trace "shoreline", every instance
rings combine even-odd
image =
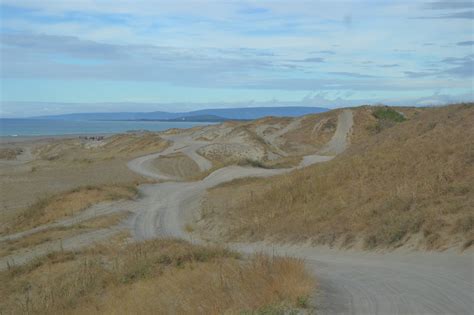
[[[8,136],[0,136],[0,144],[10,144],[26,142],[43,141],[52,140],[65,139],[69,139],[83,137],[94,136],[98,136],[109,137],[118,134],[134,133],[132,132],[118,132],[116,133],[85,133],[71,134],[49,135],[30,135]]]
[[[187,129],[199,126],[204,126],[216,124],[215,122],[198,122],[176,121],[172,122],[156,121],[109,121],[105,122],[93,121],[81,121],[67,122],[63,121],[56,125],[57,121],[52,121],[48,124],[43,121],[40,125],[35,123],[41,120],[26,120],[21,124],[17,125],[13,124],[4,124],[0,118],[0,143],[16,143],[28,141],[62,139],[91,136],[103,136],[105,137],[118,134],[125,134],[144,133],[148,132],[155,133],[164,132],[170,129]],[[114,125],[102,125],[102,123],[110,123]]]

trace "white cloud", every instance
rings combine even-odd
[[[447,67],[439,61],[447,57],[463,58],[470,46],[459,46],[454,43],[468,41],[472,36],[472,26],[464,21],[428,21],[414,18],[429,11],[444,15],[446,3],[438,4],[438,10],[428,10],[422,1],[251,1],[215,1],[193,0],[174,1],[128,0],[76,0],[72,1],[52,0],[3,0],[2,5],[7,6],[2,21],[3,33],[12,38],[2,46],[2,78],[54,78],[64,80],[90,79],[103,80],[157,81],[179,86],[191,87],[302,91],[318,90],[337,91],[417,91],[421,93],[441,87],[464,90],[472,85],[467,67]],[[23,40],[29,37],[28,47],[19,45],[12,39]],[[379,67],[394,64],[400,65],[396,67]],[[425,46],[426,41],[437,45]],[[443,73],[442,77],[432,75]]]

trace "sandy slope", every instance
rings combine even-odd
[[[318,309],[318,314],[471,314],[474,308],[473,283],[473,256],[468,254],[460,255],[454,252],[439,253],[411,252],[400,250],[386,254],[365,252],[335,250],[321,247],[289,246],[274,246],[267,244],[235,244],[233,248],[245,252],[264,252],[277,255],[288,255],[304,259],[308,268],[318,279],[320,287],[319,292],[314,298]]]
[[[338,124],[334,135],[331,139],[326,145],[320,152],[322,154],[329,154],[336,155],[343,152],[346,148],[348,144],[348,136],[352,128],[353,124],[353,115],[351,111],[345,110],[339,114],[338,119]]]
[[[164,156],[178,152],[181,152],[187,155],[197,163],[201,171],[206,171],[212,167],[212,163],[197,153],[196,151],[210,143],[210,142],[193,140],[189,134],[179,134],[177,135],[163,135],[162,137],[167,140],[172,141],[172,145],[161,152],[154,154],[144,156],[133,160],[128,163],[128,167],[135,172],[141,175],[156,179],[166,180],[177,179],[163,174],[158,174],[152,165],[152,161],[160,156]]]
[[[108,239],[121,231],[122,229],[118,227],[108,228],[96,230],[80,234],[61,240],[56,240],[44,243],[33,248],[22,249],[14,254],[0,258],[0,270],[8,269],[8,265],[15,265],[27,263],[37,257],[46,255],[54,251],[69,250],[73,250],[88,246],[101,241]]]
[[[384,254],[332,250],[309,247],[289,247],[266,244],[232,244],[233,248],[249,253],[261,251],[281,255],[287,254],[305,259],[309,268],[320,280],[320,293],[314,297],[320,308],[318,313],[327,314],[470,314],[474,310],[473,291],[473,254],[406,252],[400,251]],[[130,223],[136,238],[144,239],[162,236],[173,236],[198,241],[184,231],[184,224],[199,217],[199,201],[206,189],[235,178],[251,176],[271,176],[288,170],[270,170],[247,168],[233,166],[220,169],[198,183],[168,183],[155,187],[149,187],[148,195],[155,193],[157,204],[136,214]],[[346,145],[346,136],[352,126],[352,114],[346,110],[339,117],[339,124],[335,135],[325,148],[323,152],[338,153],[343,151]],[[304,160],[305,164],[327,160],[329,158],[316,155],[310,159]]]
[[[290,171],[292,169],[268,169],[233,166],[228,166],[214,172],[201,181],[188,183],[182,182],[172,182],[144,187],[142,193],[149,198],[153,198],[157,201],[154,207],[144,208],[133,217],[133,231],[138,239],[146,239],[156,237],[160,235],[173,236],[185,238],[186,234],[183,230],[183,226],[199,215],[199,205],[200,199],[206,190],[217,185],[234,179],[252,176],[257,177],[263,177],[275,175]],[[188,134],[166,138],[173,141],[173,145],[163,152],[142,157],[129,162],[129,167],[137,173],[157,179],[170,179],[166,175],[158,173],[150,167],[151,161],[159,156],[181,151],[194,159],[195,157],[190,150],[197,150],[208,143],[195,141]],[[352,111],[346,110],[339,115],[339,123],[336,131],[332,139],[325,147],[325,152],[341,152],[347,144],[347,135],[353,126]],[[313,163],[327,161],[333,156],[324,156],[316,154],[303,159],[299,168]],[[202,161],[203,157],[199,155],[199,159],[195,160],[200,166],[205,165]]]
[[[474,269],[472,252],[461,255],[452,252],[440,253],[404,252],[400,250],[387,254],[332,250],[321,248],[280,246],[269,244],[229,244],[235,249],[249,253],[261,251],[279,255],[287,254],[305,259],[308,267],[318,278],[320,283],[319,293],[314,297],[320,313],[326,314],[469,314],[474,310],[473,293],[473,277]],[[144,185],[140,186],[141,198],[118,206],[110,205],[110,211],[128,210],[134,213],[127,222],[135,238],[139,240],[167,236],[179,237],[195,242],[201,242],[185,231],[187,225],[199,219],[200,200],[208,188],[236,178],[252,176],[270,176],[286,172],[291,169],[270,169],[230,166],[215,171],[204,179],[196,182],[168,182],[157,184]],[[211,165],[209,161],[197,154],[196,150],[210,143],[206,141],[195,141],[190,134],[168,136],[168,140],[173,141],[173,145],[161,153],[150,155],[133,160],[129,164],[130,169],[140,174],[156,179],[171,179],[150,167],[151,161],[159,156],[178,152],[183,152],[195,161],[202,170],[209,169]],[[323,150],[323,154],[336,154],[342,152],[347,144],[347,135],[352,126],[352,113],[347,110],[340,114],[336,134]],[[303,160],[301,167],[314,163],[329,160],[333,156],[314,155]],[[95,239],[84,234],[80,241],[68,240],[63,241],[63,248],[67,249],[87,243],[86,239]],[[24,255],[20,257],[12,255],[9,259],[23,262],[35,255]],[[44,254],[46,244],[37,248],[37,254]],[[6,260],[4,259],[1,267],[5,267]]]

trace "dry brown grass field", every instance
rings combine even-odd
[[[228,240],[255,240],[272,239],[285,242],[310,241],[314,243],[348,247],[356,245],[366,248],[391,248],[407,245],[431,249],[442,249],[452,245],[467,248],[473,244],[474,204],[474,104],[465,104],[429,109],[399,109],[406,116],[401,118],[396,113],[380,111],[380,118],[375,117],[377,108],[363,107],[355,110],[355,125],[352,135],[353,144],[346,152],[329,162],[313,166],[271,179],[243,179],[224,184],[210,190],[203,204],[203,230],[210,230],[206,236],[223,237]]]
[[[183,241],[169,240],[155,240],[128,245],[120,242],[110,243],[75,252],[62,251],[53,253],[24,266],[11,268],[0,273],[0,313],[50,314],[54,313],[85,314],[236,314],[261,312],[267,314],[281,313],[290,309],[303,309],[308,307],[309,297],[316,284],[306,272],[302,261],[289,258],[272,258],[260,255],[253,256],[248,259],[242,259],[236,254],[223,249],[197,246],[191,245]]]
[[[282,135],[284,142],[281,148],[290,155],[298,155],[311,154],[322,147],[326,143],[329,141],[337,126],[337,117],[340,111],[335,110],[323,113],[304,116],[300,121],[296,128]]]
[[[258,255],[243,259],[236,254],[220,248],[194,246],[183,241],[159,240],[129,244],[119,234],[102,245],[85,248],[81,250],[53,252],[24,265],[17,265],[0,272],[0,313],[23,313],[46,314],[57,313],[80,314],[127,314],[172,313],[203,314],[281,313],[293,309],[308,308],[310,296],[314,290],[314,282],[307,272],[302,261],[288,258],[274,258]],[[162,151],[169,144],[155,134],[129,134],[113,136],[102,141],[89,141],[82,139],[63,139],[41,142],[27,148],[32,154],[31,161],[15,160],[1,165],[3,199],[2,233],[8,234],[26,230],[76,215],[93,205],[105,201],[134,198],[137,192],[137,185],[147,181],[128,170],[126,162],[139,156]],[[100,216],[69,226],[52,227],[18,238],[3,240],[0,249],[0,257],[19,254],[101,229],[116,226],[129,215],[125,211],[113,214]],[[186,179],[195,179],[203,176],[195,162],[182,153],[154,160],[154,166],[164,173]],[[11,151],[5,153],[10,160]]]
[[[16,157],[22,153],[22,149],[20,148],[1,148],[0,151],[0,159],[5,160],[12,160],[16,159]]]
[[[23,163],[16,163],[0,164],[0,185],[2,193],[0,197],[0,233],[5,233],[42,224],[61,217],[72,214],[98,202],[123,198],[130,198],[135,190],[136,185],[148,181],[127,168],[126,163],[131,159],[138,156],[161,151],[167,147],[168,143],[156,134],[151,133],[118,135],[107,138],[103,141],[86,141],[78,138],[70,139],[59,139],[29,143],[19,143],[18,146],[28,146],[32,153],[31,160]]]
[[[13,226],[17,230],[25,230],[56,221],[65,217],[72,216],[88,208],[94,204],[105,201],[111,201],[121,199],[131,199],[136,195],[137,189],[134,184],[129,186],[103,186],[99,187],[89,186],[78,188],[68,192],[62,193],[42,199],[37,202],[18,214]]]
[[[185,228],[212,240],[235,241],[270,240],[280,242],[309,242],[341,247],[362,247],[366,249],[393,248],[401,246],[440,250],[454,246],[464,249],[473,245],[474,173],[474,108],[471,104],[428,109],[372,107],[366,106],[353,109],[354,125],[349,136],[351,147],[333,160],[271,178],[245,178],[222,184],[209,190],[203,202],[202,221]],[[133,243],[117,227],[130,213],[124,211],[93,218],[73,225],[48,228],[16,238],[2,240],[0,258],[10,257],[50,245],[59,240],[71,239],[100,229],[117,232],[105,242],[73,251],[62,250],[40,257],[23,265],[11,266],[0,274],[0,314],[20,313],[115,314],[285,314],[294,311],[312,312],[310,302],[316,286],[301,260],[254,255],[245,258],[222,248],[192,245],[184,241],[164,239]],[[135,157],[162,151],[170,144],[155,133],[115,135],[102,141],[71,139],[48,141],[28,147],[8,148],[0,165],[2,190],[2,211],[0,233],[7,234],[22,231],[70,217],[100,202],[135,198],[138,184],[148,181],[128,169],[126,163]],[[219,138],[216,143],[229,145],[231,153],[242,144],[259,146],[258,150],[234,159],[218,153],[210,170],[201,172],[195,161],[181,152],[158,158],[151,163],[159,172],[186,180],[198,180],[219,168],[230,164],[266,168],[284,168],[298,165],[303,155],[313,153],[330,140],[336,129],[339,110],[294,119],[267,118],[251,122],[225,123],[231,130],[228,134],[215,125],[204,136]],[[24,160],[25,153],[31,152],[31,160]]]
[[[25,249],[27,250],[44,243],[70,238],[74,236],[94,230],[116,226],[127,217],[130,213],[122,212],[113,214],[98,216],[95,217],[70,226],[65,226],[53,227],[16,239],[4,241],[0,247],[0,257],[3,257]]]

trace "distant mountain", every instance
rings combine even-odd
[[[195,122],[222,122],[232,120],[232,119],[220,117],[221,116],[211,115],[197,115],[193,116],[182,116],[177,118],[169,119],[158,119],[160,120],[152,119],[143,119],[139,121],[173,121],[180,122],[178,121]],[[233,119],[236,120],[244,120],[242,119]]]
[[[256,119],[268,116],[287,117],[292,117],[301,116],[314,113],[318,113],[330,110],[326,108],[316,107],[295,107],[290,106],[286,107],[259,107],[215,109],[208,109],[200,110],[189,112],[182,116],[212,115],[213,115],[228,119]]]
[[[231,120],[249,120],[256,119],[268,116],[287,117],[293,117],[328,111],[330,109],[319,107],[297,107],[290,106],[286,107],[254,107],[234,108],[206,109],[187,112],[173,113],[160,111],[152,112],[127,112],[105,113],[77,113],[60,115],[31,117],[37,119],[70,120],[155,120],[178,121],[204,121],[209,122]]]

